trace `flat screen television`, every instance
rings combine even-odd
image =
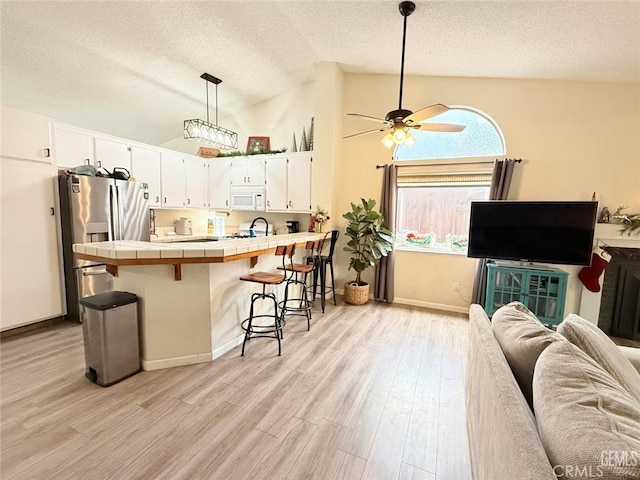
[[[520,261],[572,265],[589,265],[593,246],[594,229],[597,210],[597,201],[485,201],[471,203],[471,208],[468,250],[468,257]]]

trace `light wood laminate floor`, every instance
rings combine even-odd
[[[464,377],[468,339],[467,321],[464,316],[370,302],[366,306],[328,305],[325,315],[315,311],[310,333],[303,319],[287,321],[282,356],[278,358],[276,340],[255,338],[248,343],[244,359],[238,347],[211,363],[141,373],[105,389],[85,380],[81,326],[66,323],[1,342],[1,479],[14,479],[299,479],[462,480],[471,479],[464,404]]]

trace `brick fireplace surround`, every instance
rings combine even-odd
[[[618,247],[626,249],[640,249],[640,235],[633,234],[629,235],[620,233],[620,224],[597,224],[595,230],[594,241],[594,245],[600,245],[604,244],[611,247]],[[591,292],[583,286],[582,290],[579,315],[597,325],[606,332],[611,329],[611,321],[609,318],[601,319],[600,314],[602,298],[602,290],[599,292]],[[605,272],[600,280],[601,286],[604,281]]]

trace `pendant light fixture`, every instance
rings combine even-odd
[[[203,73],[200,77],[206,81],[207,120],[193,119],[184,121],[184,138],[193,140],[210,145],[222,148],[231,149],[237,149],[238,141],[238,134],[232,131],[219,126],[218,121],[217,94],[217,87],[223,81],[207,73]],[[209,123],[209,102],[208,87],[209,83],[214,83],[216,87],[215,124]]]

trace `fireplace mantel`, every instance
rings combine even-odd
[[[595,228],[594,241],[594,245],[601,246],[605,245],[609,246],[625,248],[640,248],[640,235],[628,234],[620,232],[621,228],[621,224],[597,224]],[[580,304],[580,316],[597,325],[600,311],[601,298],[602,292],[590,292],[583,285]],[[601,277],[600,285],[603,279]]]

